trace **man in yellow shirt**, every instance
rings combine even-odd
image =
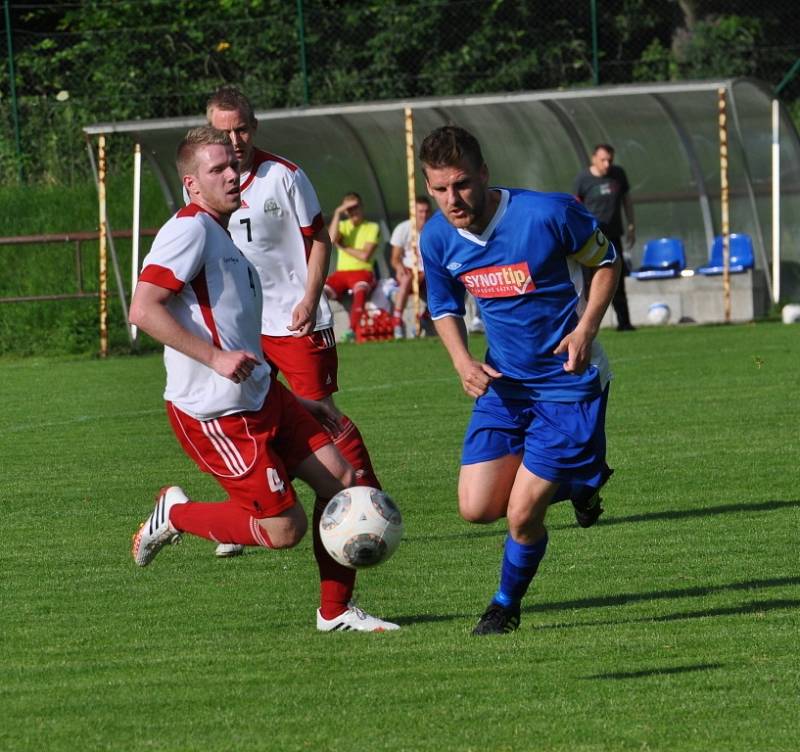
[[[334,212],[329,227],[330,240],[337,246],[338,251],[336,271],[327,278],[325,284],[325,294],[329,299],[340,300],[348,291],[352,291],[352,302],[350,316],[350,328],[355,331],[367,300],[376,283],[373,271],[373,256],[378,247],[380,236],[380,228],[378,224],[365,219],[362,200],[358,193],[350,192],[345,195],[341,203]]]

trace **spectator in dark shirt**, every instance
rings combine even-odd
[[[579,173],[575,180],[573,192],[577,197],[598,220],[600,228],[609,240],[614,244],[624,263],[623,271],[612,303],[617,319],[617,330],[622,331],[631,331],[636,328],[631,324],[624,279],[630,272],[630,267],[624,257],[622,241],[623,233],[629,249],[635,242],[635,223],[633,205],[630,194],[630,186],[625,172],[621,167],[614,165],[614,148],[608,144],[598,144],[593,151],[590,165]],[[622,214],[624,209],[627,225],[624,229]]]

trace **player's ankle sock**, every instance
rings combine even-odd
[[[534,544],[524,544],[516,542],[509,535],[506,539],[500,579],[500,587],[492,599],[497,603],[505,607],[517,604],[522,600],[531,582],[546,551],[548,537],[546,532],[543,537]]]
[[[272,548],[272,544],[265,529],[260,525],[258,520],[237,504],[228,501],[220,503],[192,502],[173,506],[170,515],[170,522],[178,531],[188,533],[220,543],[231,543]]]
[[[332,619],[344,612],[348,607],[348,603],[352,597],[355,583],[356,571],[343,566],[332,558],[322,544],[319,531],[319,523],[328,500],[317,497],[314,509],[312,526],[314,555],[318,566],[320,578],[320,609],[322,617],[326,619]]]
[[[342,455],[354,469],[357,477],[356,484],[380,489],[381,486],[375,474],[369,454],[360,431],[350,418],[342,415],[342,429],[338,435],[334,437],[334,444]]]

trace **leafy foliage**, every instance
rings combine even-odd
[[[27,179],[66,184],[85,177],[86,171],[80,128],[87,123],[200,114],[210,91],[226,81],[240,85],[260,108],[585,85],[593,81],[592,30],[589,2],[544,3],[521,0],[410,0],[306,0],[300,4],[275,0],[116,0],[80,0],[69,4],[11,4],[15,73]],[[772,2],[769,14],[754,11],[753,0],[688,0],[654,3],[643,0],[609,0],[597,3],[600,83],[744,75],[755,75],[777,84],[799,54],[800,25],[791,0]],[[0,165],[3,183],[15,182],[17,171],[10,99],[0,97]],[[0,67],[0,91],[9,90],[8,68]],[[790,98],[800,92],[800,81],[787,92]],[[112,143],[112,163],[120,147]]]

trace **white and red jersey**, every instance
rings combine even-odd
[[[261,356],[260,330],[262,297],[256,272],[234,243],[226,230],[219,222],[197,205],[189,204],[174,215],[159,231],[145,260],[139,279],[174,292],[167,304],[168,310],[178,323],[189,332],[226,351],[246,350]],[[165,345],[164,358],[167,376],[164,398],[195,418],[204,420],[242,411],[260,410],[269,389],[270,367],[261,362],[244,382],[238,383],[217,374],[215,370]]]
[[[274,336],[291,336],[288,326],[291,322],[293,309],[305,295],[307,279],[307,260],[312,238],[323,225],[322,213],[316,193],[309,179],[298,166],[278,156],[256,149],[254,153],[254,163],[249,173],[243,173],[241,180],[242,206],[230,217],[229,230],[235,243],[258,271],[263,295],[262,334]],[[315,330],[331,328],[333,319],[328,303],[323,294],[317,312]]]

